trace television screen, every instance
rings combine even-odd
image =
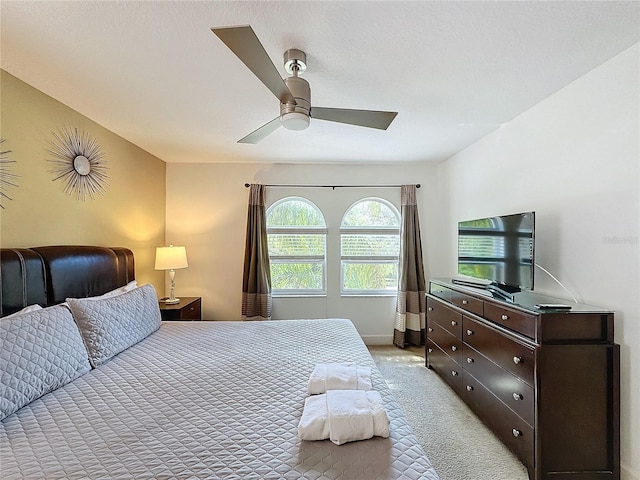
[[[507,292],[516,292],[524,289],[529,290],[533,289],[534,281],[534,247],[535,211],[517,214],[479,219],[459,222],[458,231],[458,272],[463,275],[488,281]]]

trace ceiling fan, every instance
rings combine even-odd
[[[316,107],[311,105],[310,98],[311,94],[310,87],[307,81],[299,77],[306,69],[306,55],[302,50],[291,49],[284,52],[284,68],[291,76],[283,80],[251,27],[247,26],[222,27],[211,29],[222,41],[280,101],[280,115],[238,141],[238,143],[257,143],[275,131],[281,125],[290,130],[303,130],[309,126],[311,118],[372,128],[386,130],[396,116],[395,112]]]

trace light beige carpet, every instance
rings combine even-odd
[[[424,349],[415,347],[403,350],[393,346],[369,346],[370,352],[398,402],[402,407],[409,422],[437,472],[442,480],[529,480],[526,469],[515,457],[433,371],[425,368]]]

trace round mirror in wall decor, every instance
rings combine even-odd
[[[91,137],[87,132],[79,132],[77,128],[69,128],[63,127],[57,132],[52,132],[54,139],[49,141],[50,146],[47,150],[54,158],[46,159],[54,165],[50,172],[55,175],[53,181],[62,180],[64,192],[69,195],[75,195],[76,199],[86,200],[87,194],[94,200],[97,193],[104,195],[108,177],[107,172],[108,168],[104,152],[96,139]]]

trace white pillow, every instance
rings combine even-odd
[[[35,311],[40,310],[43,308],[41,306],[37,304],[33,304],[26,307],[25,307],[19,311],[9,315],[2,317],[2,319],[6,319],[10,318],[27,313],[29,313]]]
[[[123,286],[118,288],[97,297],[98,298],[107,298],[119,295],[130,291],[136,288],[137,288],[137,282],[138,281],[134,280]]]
[[[40,397],[72,381],[90,370],[87,352],[71,313],[68,308],[58,305],[42,309],[42,308],[10,318],[3,319],[0,323],[0,372],[2,372],[0,383],[0,420]]]
[[[93,367],[97,367],[125,349],[139,342],[158,329],[161,324],[161,317],[156,292],[152,285],[148,284],[132,290],[112,297],[94,297],[79,299],[68,298],[67,301],[89,354],[89,361]]]

